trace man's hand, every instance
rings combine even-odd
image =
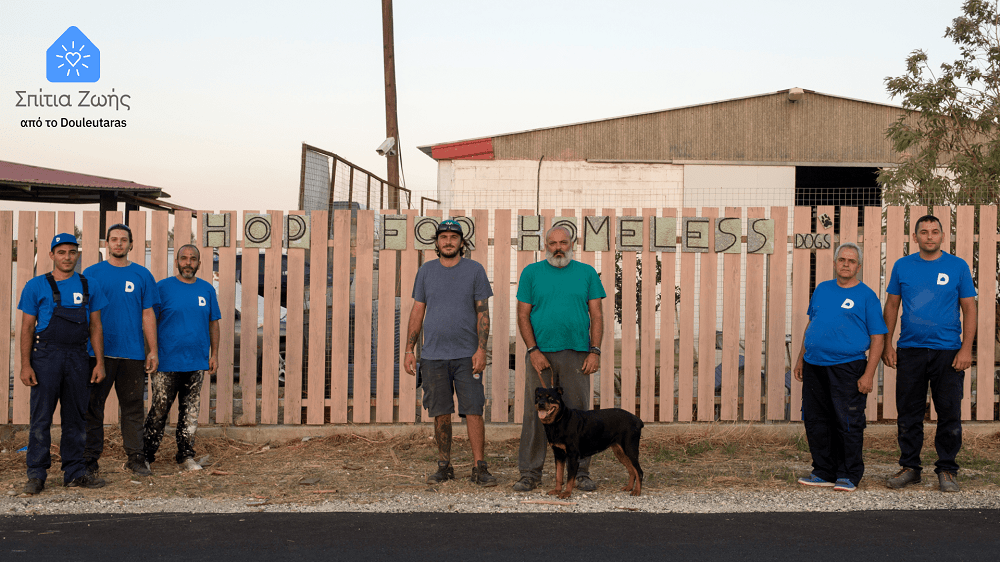
[[[217,356],[211,355],[209,360],[209,367],[208,374],[211,375],[216,373],[218,369],[218,360]]]
[[[804,362],[802,358],[800,357],[793,368],[793,375],[797,381],[802,382],[803,380],[803,374]]]
[[[886,337],[885,345],[882,354],[882,360],[885,365],[891,368],[896,368],[897,358],[896,350],[890,341]]]
[[[583,364],[581,368],[582,373],[586,375],[591,375],[599,369],[600,363],[600,356],[595,353],[589,353],[585,359]]]
[[[403,363],[405,372],[411,376],[415,376],[416,361],[414,353],[410,352],[406,352],[404,358],[404,363]]]
[[[486,351],[482,348],[478,348],[472,357],[472,371],[474,374],[483,372],[485,368],[486,364]]]
[[[156,372],[158,365],[158,356],[156,351],[150,351],[147,355],[145,362],[145,373],[150,374]]]
[[[35,373],[30,365],[26,364],[22,366],[20,375],[20,379],[22,383],[26,386],[30,387],[38,385]]]
[[[864,375],[859,379],[857,384],[859,392],[863,394],[869,394],[873,390],[874,380],[874,373],[870,375]]]
[[[952,364],[952,368],[957,371],[965,371],[971,367],[972,359],[971,350],[967,350],[963,347],[955,356]]]
[[[99,383],[104,380],[105,376],[104,364],[99,362],[95,365],[90,379],[90,383],[95,384]]]
[[[529,359],[536,372],[543,381],[542,374],[544,371],[550,369],[551,365],[543,353],[539,350],[535,350],[529,354]]]

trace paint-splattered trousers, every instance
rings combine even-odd
[[[896,394],[898,441],[901,452],[899,466],[921,470],[920,455],[924,440],[924,420],[927,407],[927,391],[929,387],[938,419],[935,438],[935,446],[938,457],[935,472],[957,473],[959,467],[956,461],[962,442],[961,404],[964,391],[964,372],[955,371],[951,365],[958,350],[941,350],[922,348],[899,348],[897,353]]]
[[[144,438],[143,449],[147,462],[153,463],[162,440],[170,408],[176,396],[178,403],[178,420],[175,433],[177,448],[176,461],[181,464],[186,459],[194,457],[194,440],[200,409],[200,397],[204,371],[176,372],[158,372],[151,377],[152,389],[151,406],[144,425]]]

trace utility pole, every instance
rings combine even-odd
[[[402,149],[398,132],[396,82],[395,77],[392,0],[382,0],[383,45],[384,49],[384,72],[386,119],[386,137],[395,139],[394,153],[387,154],[387,180],[389,184],[388,207],[394,209],[399,209],[399,158],[399,154]]]

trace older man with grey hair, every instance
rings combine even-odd
[[[600,301],[607,295],[593,266],[573,260],[574,239],[566,228],[556,226],[546,232],[546,260],[529,265],[522,271],[517,290],[517,323],[520,334],[528,348],[523,419],[518,462],[521,478],[513,487],[515,491],[530,491],[539,485],[546,452],[546,440],[543,426],[531,400],[543,374],[547,386],[552,383],[562,387],[564,400],[567,407],[589,411],[590,377],[600,366],[600,345],[603,335],[603,318]],[[587,492],[597,488],[589,476],[589,458],[582,459],[574,487]]]
[[[813,292],[808,310],[809,320],[804,333],[803,346],[794,369],[796,379],[803,382],[802,409],[805,429],[813,461],[813,470],[810,475],[799,479],[799,483],[808,486],[832,487],[836,491],[853,492],[859,484],[864,472],[862,453],[867,395],[873,390],[875,372],[880,359],[887,327],[882,317],[880,302],[874,291],[855,278],[863,259],[861,249],[854,243],[845,243],[838,247],[835,254],[836,279],[820,283]]]

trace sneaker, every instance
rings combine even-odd
[[[907,467],[903,467],[892,477],[887,482],[888,487],[894,489],[900,489],[912,483],[921,483],[921,474],[919,470]]]
[[[196,462],[193,458],[187,458],[181,463],[179,463],[182,469],[182,470],[191,471],[202,470],[201,465]]]
[[[804,485],[808,486],[821,487],[831,487],[836,486],[834,482],[827,481],[819,477],[814,474],[811,474],[807,477],[803,477],[798,479],[798,483]]]
[[[67,487],[82,487],[91,489],[104,487],[106,485],[106,481],[99,477],[89,474],[84,474],[84,475],[64,484]]]
[[[126,467],[128,470],[139,476],[151,476],[152,473],[143,455],[140,454],[136,455],[130,455]],[[89,474],[89,467],[88,472]]]
[[[483,487],[492,487],[497,485],[497,478],[490,474],[487,468],[487,463],[484,461],[478,461],[476,465],[472,469],[471,482]]]
[[[514,491],[523,492],[527,492],[532,490],[536,488],[540,483],[540,481],[527,476],[523,476],[512,487]]]
[[[576,478],[575,488],[579,490],[587,492],[594,491],[597,489],[597,485],[589,476],[583,475]]]
[[[949,472],[942,472],[938,474],[940,490],[942,492],[959,492],[960,490],[957,480],[957,475]]]
[[[856,486],[849,480],[845,478],[839,478],[836,482],[833,488],[834,491],[848,492],[852,492],[856,490]]]
[[[449,480],[454,479],[454,468],[451,466],[449,461],[438,461],[438,471],[428,476],[426,483],[431,484],[439,484]]]
[[[24,487],[23,493],[27,495],[36,495],[40,493],[44,488],[44,480],[36,478],[29,478],[27,482]]]

